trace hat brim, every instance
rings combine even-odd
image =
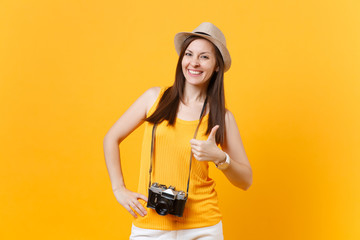
[[[219,41],[209,36],[202,34],[195,33],[189,32],[180,32],[175,35],[174,42],[176,51],[180,56],[181,48],[181,47],[183,43],[188,37],[193,36],[198,36],[206,39],[213,43],[219,50],[222,56],[224,63],[224,72],[228,71],[231,65],[231,59],[230,54],[227,48]]]

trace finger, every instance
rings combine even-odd
[[[133,209],[134,209],[136,213],[137,213],[143,217],[145,215],[141,209],[140,209],[138,205],[139,205],[141,204],[132,203],[131,201],[130,205],[132,208]]]
[[[131,206],[130,208],[127,204],[126,206],[124,206],[127,211],[135,218],[137,218],[137,216],[131,208]]]
[[[137,195],[138,200],[139,199],[141,199],[145,201],[146,202],[148,202],[148,198],[145,196],[139,193]]]
[[[198,150],[200,149],[192,148],[191,150],[194,155],[199,156],[201,152],[201,151]]]
[[[137,210],[135,211],[140,212],[138,213],[142,216],[145,216],[147,213],[146,209],[144,208],[142,204],[141,204],[137,201],[135,204],[135,205],[137,208]]]
[[[209,141],[215,141],[215,139],[216,133],[219,127],[219,125],[217,125],[213,127],[209,135],[208,140]]]
[[[142,204],[138,201],[137,200],[136,204],[143,214],[146,215],[147,213],[146,209],[144,208]],[[141,194],[137,194],[137,198],[140,199],[144,200],[146,203],[148,200],[146,196],[145,198],[145,196]]]
[[[199,152],[200,151],[200,147],[198,146],[192,145],[191,148],[193,152],[196,151],[194,152]]]
[[[194,158],[199,161],[202,161],[202,158],[197,154],[193,154]]]
[[[195,146],[200,144],[201,140],[191,139],[190,142],[191,145],[195,145]]]

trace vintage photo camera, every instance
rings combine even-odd
[[[149,191],[147,206],[149,208],[155,209],[158,214],[164,216],[170,214],[180,217],[182,217],[187,199],[187,197],[184,191],[175,191],[175,187],[169,186],[167,189],[166,185],[161,185],[157,183],[153,183],[149,188],[148,193]]]

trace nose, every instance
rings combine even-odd
[[[198,67],[200,65],[198,59],[194,57],[194,58],[191,59],[191,66],[196,67]]]

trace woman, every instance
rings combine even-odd
[[[221,216],[218,205],[214,181],[208,177],[208,170],[209,164],[213,163],[222,171],[232,184],[244,190],[248,189],[252,182],[252,171],[244,149],[234,117],[231,112],[225,109],[224,88],[223,82],[224,72],[230,68],[231,62],[230,55],[226,47],[225,37],[217,27],[210,23],[203,23],[192,32],[180,32],[175,37],[175,47],[179,55],[174,85],[168,88],[161,88],[155,87],[148,90],[130,107],[112,127],[104,138],[104,149],[106,162],[111,181],[114,194],[118,202],[135,218],[130,239],[223,239]],[[142,150],[140,175],[138,192],[132,192],[125,187],[120,163],[119,144],[135,129],[145,121],[145,130]],[[176,187],[170,189],[170,185]]]

